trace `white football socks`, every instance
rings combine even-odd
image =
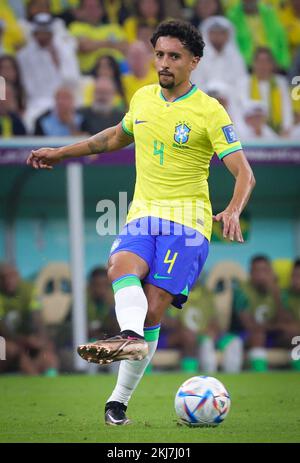
[[[120,362],[117,383],[113,392],[107,402],[116,401],[124,404],[127,406],[130,399],[141,379],[156,350],[159,336],[160,325],[145,329],[145,339],[148,343],[149,350],[147,355],[142,361],[128,360],[124,360]]]
[[[114,281],[112,285],[113,287],[115,299],[115,310],[117,319],[120,327],[120,331],[129,330],[133,331],[142,336],[144,336],[144,332],[143,328],[148,308],[148,303],[139,279],[136,275],[126,275]]]

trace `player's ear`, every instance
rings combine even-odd
[[[200,61],[201,58],[198,56],[194,56],[191,62],[191,70],[194,70],[197,66]]]

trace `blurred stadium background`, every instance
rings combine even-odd
[[[157,81],[148,40],[156,25],[164,18],[184,18],[202,30],[207,44],[205,55],[192,80],[202,89],[219,100],[226,107],[236,126],[257,181],[252,198],[242,217],[243,245],[226,243],[219,227],[215,224],[209,257],[198,287],[183,313],[171,308],[164,321],[159,348],[149,369],[215,372],[217,368],[233,372],[249,369],[264,371],[268,368],[299,369],[299,356],[291,356],[293,338],[300,335],[300,264],[293,265],[300,253],[300,26],[300,0],[273,1],[237,0],[164,0],[117,1],[113,0],[2,0],[0,11],[0,70],[1,82],[0,119],[0,334],[6,341],[6,361],[0,361],[0,373],[16,372],[53,376],[60,372],[87,371],[91,373],[115,371],[115,367],[104,369],[86,365],[74,352],[74,347],[88,337],[93,340],[102,333],[114,334],[117,330],[114,318],[113,297],[104,272],[110,248],[117,232],[100,237],[96,229],[97,221],[107,210],[97,208],[98,201],[111,200],[119,212],[120,192],[126,193],[126,204],[132,199],[135,175],[133,146],[114,154],[93,157],[59,166],[50,172],[35,171],[24,164],[31,149],[43,146],[61,146],[92,134],[120,121],[134,92],[140,87]],[[209,184],[214,213],[221,211],[229,200],[235,181],[214,156],[211,164]],[[112,203],[107,204],[113,214]]]

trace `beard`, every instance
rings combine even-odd
[[[174,88],[175,84],[174,81],[167,84],[168,83],[162,83],[160,80],[160,86],[163,88],[170,89]]]
[[[172,75],[172,80],[167,82],[166,81],[164,82],[162,81],[162,77],[165,77],[159,75],[159,83],[162,88],[170,89],[174,88],[175,84],[175,80],[173,76]]]

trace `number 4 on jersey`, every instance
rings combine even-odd
[[[155,155],[159,155],[160,157],[160,165],[163,165],[164,159],[164,143],[157,140],[154,140],[154,147],[153,154]]]

